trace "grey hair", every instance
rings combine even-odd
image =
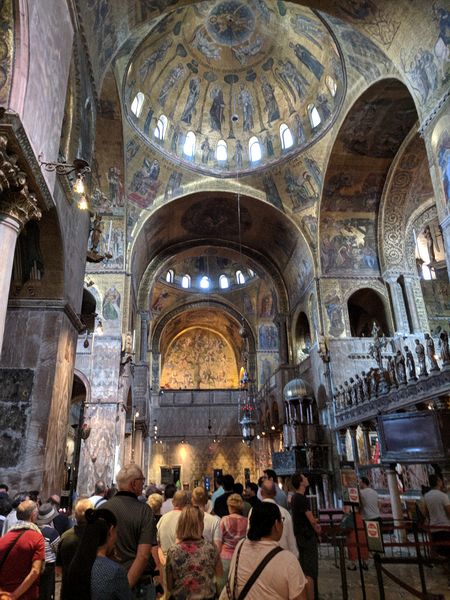
[[[142,477],[143,475],[142,469],[135,463],[131,463],[121,468],[116,477],[117,486],[120,491],[125,491],[129,484],[135,479]]]

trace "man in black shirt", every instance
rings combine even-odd
[[[214,503],[214,513],[221,518],[229,514],[227,503],[227,499],[234,491],[234,479],[231,475],[227,474],[222,477],[222,485],[225,492],[217,498]]]
[[[138,497],[142,494],[145,478],[140,467],[133,463],[122,468],[117,476],[118,493],[101,507],[110,510],[117,518],[117,538],[116,547],[121,563],[127,572],[128,582],[135,598],[145,599],[154,597],[154,586],[156,582],[153,576],[154,571],[158,564],[156,529],[152,512],[148,505],[139,501]]]
[[[311,511],[306,495],[306,491],[309,486],[309,482],[306,476],[302,474],[296,474],[292,476],[291,482],[296,493],[292,496],[291,503],[291,508],[294,531],[299,552],[299,562],[308,581],[307,592],[308,600],[314,600],[317,586],[318,568],[318,548],[317,537],[321,531],[320,526]]]

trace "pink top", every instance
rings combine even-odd
[[[248,519],[247,518],[235,513],[225,516],[221,519],[220,528],[222,540],[222,547],[220,557],[223,559],[231,560],[236,546],[240,540],[246,537]]]

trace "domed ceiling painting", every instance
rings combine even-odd
[[[149,145],[188,167],[207,174],[224,177],[247,173],[275,163],[310,146],[330,128],[339,110],[345,90],[345,71],[336,42],[326,24],[310,9],[283,2],[231,1],[209,1],[175,10],[164,18],[136,50],[128,67],[124,91],[124,102],[128,120]]]

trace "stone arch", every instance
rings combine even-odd
[[[334,142],[325,176],[320,211],[320,269],[322,275],[340,277],[353,276],[355,268],[364,276],[370,277],[379,276],[380,246],[378,238],[380,229],[377,218],[386,178],[403,142],[417,121],[417,113],[413,98],[404,83],[398,79],[390,77],[381,79],[364,90],[355,101],[347,113]],[[361,132],[356,138],[355,131]]]
[[[389,332],[394,332],[394,327],[388,293],[384,283],[379,280],[366,280],[364,281],[356,281],[349,285],[342,295],[342,304],[345,308],[345,319],[347,332],[351,332],[350,323],[350,316],[348,310],[348,303],[351,296],[363,289],[369,289],[380,298],[383,306],[387,328]]]
[[[426,150],[423,140],[419,136],[416,131],[412,130],[403,143],[390,169],[380,205],[379,214],[378,241],[380,252],[380,266],[383,274],[395,274],[399,273],[417,274],[415,262],[407,259],[411,254],[414,260],[414,241],[412,232],[410,215],[420,207],[429,206],[430,202],[434,203],[432,186]],[[419,194],[414,194],[415,189],[420,190]]]

